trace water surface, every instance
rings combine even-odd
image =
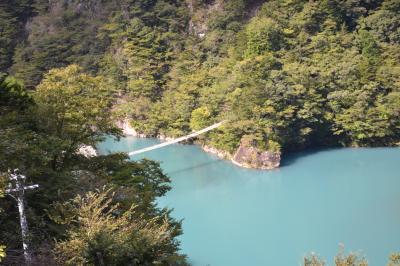
[[[347,250],[358,251],[364,253],[372,266],[386,265],[388,254],[400,250],[400,148],[350,149],[340,149],[306,152],[293,155],[285,160],[281,169],[270,171],[261,171],[241,168],[204,152],[198,146],[178,144],[148,152],[133,159],[139,159],[145,157],[162,162],[162,167],[171,178],[173,189],[164,197],[159,199],[159,206],[173,208],[173,216],[178,219],[183,219],[184,234],[180,237],[182,252],[188,255],[190,262],[195,266],[273,266],[300,265],[303,256],[313,251],[327,259],[330,266],[333,256],[337,253],[340,242],[344,244]],[[160,142],[154,139],[139,139],[128,137],[117,142],[109,138],[98,147],[101,152],[130,151],[146,147]]]

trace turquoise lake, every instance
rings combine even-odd
[[[173,216],[178,219],[183,219],[184,234],[180,237],[182,252],[188,255],[189,261],[193,266],[281,266],[300,265],[304,255],[314,252],[325,258],[330,266],[342,242],[345,246],[346,251],[359,251],[364,254],[372,266],[381,266],[386,265],[389,254],[395,251],[400,252],[400,148],[348,149],[336,149],[305,152],[291,155],[284,160],[280,169],[271,171],[261,171],[241,168],[202,151],[198,146],[177,144],[146,153],[133,159],[148,158],[162,162],[162,168],[171,177],[173,189],[164,197],[159,199],[159,206],[173,208]],[[136,150],[161,142],[155,139],[141,139],[126,137],[117,142],[110,138],[97,147],[103,153]]]

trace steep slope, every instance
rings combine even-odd
[[[148,135],[179,136],[222,120],[230,120],[228,124],[217,131],[200,138],[201,142],[233,154],[244,137],[260,151],[287,152],[322,145],[366,146],[398,145],[400,136],[399,123],[400,30],[399,3],[395,0],[375,1],[348,0],[322,1],[289,0],[281,1],[205,0],[174,1],[170,0],[137,1],[125,0],[103,1],[55,0],[35,3],[36,11],[26,25],[27,35],[26,41],[19,44],[15,52],[11,72],[25,81],[26,86],[33,89],[49,69],[78,62],[88,72],[101,74],[114,82],[119,103],[115,109],[122,116],[127,117],[138,132]]]

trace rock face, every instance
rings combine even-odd
[[[121,129],[124,135],[129,136],[137,136],[137,133],[134,128],[131,127],[129,122],[128,119],[124,119],[126,120],[118,121],[117,120],[117,124],[116,122],[117,127]]]
[[[88,158],[94,157],[98,155],[97,151],[96,150],[93,146],[87,145],[81,145],[77,151],[77,153],[82,155]]]
[[[255,147],[251,143],[247,143],[242,141],[241,144],[234,155],[231,161],[235,164],[239,166],[247,168],[264,169],[271,169],[278,168],[280,164],[281,156],[281,152],[262,151]]]
[[[159,140],[167,141],[174,140],[174,138],[173,137],[169,137],[161,134],[159,136],[158,134],[156,138],[161,139]]]
[[[147,135],[142,133],[137,132],[131,125],[128,118],[123,120],[119,120],[115,122],[115,124],[118,128],[122,130],[122,133],[126,136],[131,136],[139,138],[147,138],[152,137],[157,138],[164,141],[174,140],[174,138],[170,137],[160,134],[156,136],[151,135]]]
[[[202,148],[204,151],[209,153],[213,154],[222,159],[231,159],[232,156],[228,152],[216,149],[216,148],[210,146],[204,145],[203,144]]]
[[[125,136],[132,136],[137,137],[144,138],[148,137],[144,134],[141,134],[136,131],[130,124],[128,119],[124,119],[126,120],[117,121],[116,124],[117,127],[120,128]]]

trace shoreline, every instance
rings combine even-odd
[[[241,163],[236,160],[235,159],[236,154],[232,154],[226,151],[222,150],[216,148],[203,143],[195,142],[196,141],[190,142],[186,141],[181,144],[190,145],[196,145],[200,147],[204,152],[215,155],[220,159],[226,160],[237,166],[248,169],[267,170],[271,170],[279,168],[280,163],[273,167],[268,166],[266,167],[260,166],[262,167],[253,167],[250,163],[246,162]],[[121,129],[125,137],[130,136],[140,138],[153,138],[158,139],[164,141],[168,141],[176,139],[174,137],[168,137],[163,135],[151,136],[145,134],[139,133],[131,126],[128,119],[123,119],[125,120],[120,120],[116,122],[117,127]]]
[[[117,127],[121,129],[125,137],[132,136],[132,137],[143,138],[153,138],[158,139],[163,141],[167,141],[174,140],[175,138],[162,135],[153,136],[149,136],[145,134],[139,133],[131,126],[128,119],[124,119],[116,122]],[[230,161],[234,164],[241,167],[245,168],[249,168],[233,160],[233,156],[228,152],[226,151],[220,150],[214,147],[200,143],[193,142],[191,143],[184,143],[182,144],[189,145],[196,145],[200,147],[204,152],[215,155],[219,158],[225,160]]]

